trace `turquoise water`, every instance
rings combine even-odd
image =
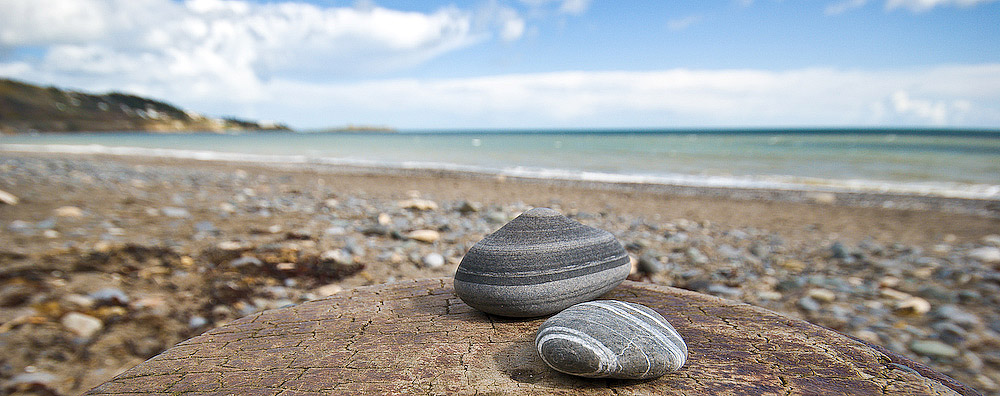
[[[991,199],[1000,199],[1000,131],[910,130],[762,130],[754,131],[551,131],[542,133],[460,132],[408,132],[396,134],[328,134],[260,133],[233,135],[203,134],[179,135],[149,134],[66,134],[0,137],[0,150],[122,154],[126,155],[294,163],[313,163],[458,170],[516,176],[598,181],[842,191],[878,191]]]

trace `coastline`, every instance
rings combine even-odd
[[[49,373],[55,394],[78,394],[182,340],[246,314],[313,299],[352,287],[419,278],[451,276],[468,247],[522,211],[539,206],[554,208],[580,222],[613,232],[637,261],[632,279],[688,289],[749,303],[826,326],[911,357],[986,393],[1000,391],[1000,293],[998,264],[981,261],[976,252],[1000,247],[1000,222],[996,201],[897,195],[690,187],[523,178],[467,172],[311,164],[282,164],[108,155],[4,152],[0,159],[0,188],[20,198],[18,205],[0,205],[0,302],[0,334],[6,341],[0,348],[12,369],[0,372],[0,380],[10,383],[24,373]],[[94,333],[83,333],[65,318],[72,313],[88,316],[99,324]],[[929,341],[945,345],[936,350],[923,348]],[[14,345],[36,345],[26,351]]]

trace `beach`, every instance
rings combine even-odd
[[[636,263],[630,279],[684,288],[744,302],[816,323],[918,360],[988,395],[1000,390],[1000,201],[882,193],[680,186],[525,178],[472,172],[313,164],[292,164],[102,155],[3,152],[0,156],[0,189],[19,198],[17,205],[0,204],[0,380],[7,392],[44,389],[60,395],[77,395],[185,339],[244,315],[328,296],[348,288],[419,278],[452,276],[464,253],[480,239],[530,207],[549,207],[587,225],[611,231],[625,246]]]

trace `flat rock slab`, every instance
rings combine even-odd
[[[565,375],[546,366],[538,356],[533,343],[536,331],[545,318],[511,319],[488,315],[468,307],[455,295],[451,279],[427,279],[346,290],[332,297],[248,316],[179,344],[86,393],[90,395],[146,394],[235,395],[424,394],[577,394],[757,395],[761,394],[912,395],[969,395],[977,392],[927,368],[885,350],[857,341],[831,330],[756,307],[680,289],[627,281],[601,298],[636,302],[652,308],[670,321],[687,342],[690,357],[682,369],[653,380],[621,380],[587,379]]]

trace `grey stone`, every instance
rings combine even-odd
[[[975,329],[983,329],[983,322],[978,316],[953,305],[946,305],[939,308],[935,311],[935,315],[939,318],[953,322],[966,329],[974,330]]]
[[[176,218],[185,218],[192,217],[190,213],[187,209],[175,207],[164,207],[160,209],[160,210],[163,215],[167,217]]]
[[[680,335],[667,320],[650,308],[637,304],[613,300],[599,300],[575,305],[546,320],[540,327],[535,340],[536,349],[544,362],[557,371],[573,375],[596,378],[643,379],[655,378],[682,368],[687,358],[687,347]]]
[[[61,324],[68,330],[83,338],[89,339],[103,329],[103,324],[101,320],[88,315],[76,312],[69,312],[61,317]]]
[[[430,268],[437,268],[442,267],[445,263],[445,259],[441,254],[437,253],[431,253],[426,255],[422,258],[422,262],[425,267]]]
[[[644,255],[640,257],[638,265],[640,270],[648,274],[655,274],[665,272],[668,270],[668,266],[662,262],[652,255]]]
[[[925,356],[939,358],[953,358],[959,356],[959,351],[955,348],[937,340],[924,340],[914,342],[910,345],[910,349],[916,353]]]
[[[130,300],[128,296],[121,290],[116,288],[105,288],[89,294],[89,297],[95,300],[99,303],[119,305],[126,305]]]
[[[817,301],[812,298],[808,297],[803,297],[798,300],[797,305],[802,309],[808,312],[816,312],[820,310],[821,306]]]
[[[207,325],[209,321],[205,318],[201,316],[193,316],[189,319],[188,326],[191,328],[199,328]]]
[[[262,266],[263,262],[259,259],[255,257],[251,256],[243,256],[232,260],[227,264],[231,267],[235,268],[242,267],[248,265],[252,265],[258,267]]]
[[[629,258],[622,244],[610,233],[578,223],[550,209],[536,208],[524,213],[474,245],[463,258],[455,274],[455,293],[467,304],[482,311],[504,316],[523,317],[541,316],[557,312],[574,304],[594,299],[620,284],[630,273]]]
[[[993,264],[1000,263],[1000,248],[996,247],[982,247],[971,250],[967,253],[968,257],[987,264]]]

